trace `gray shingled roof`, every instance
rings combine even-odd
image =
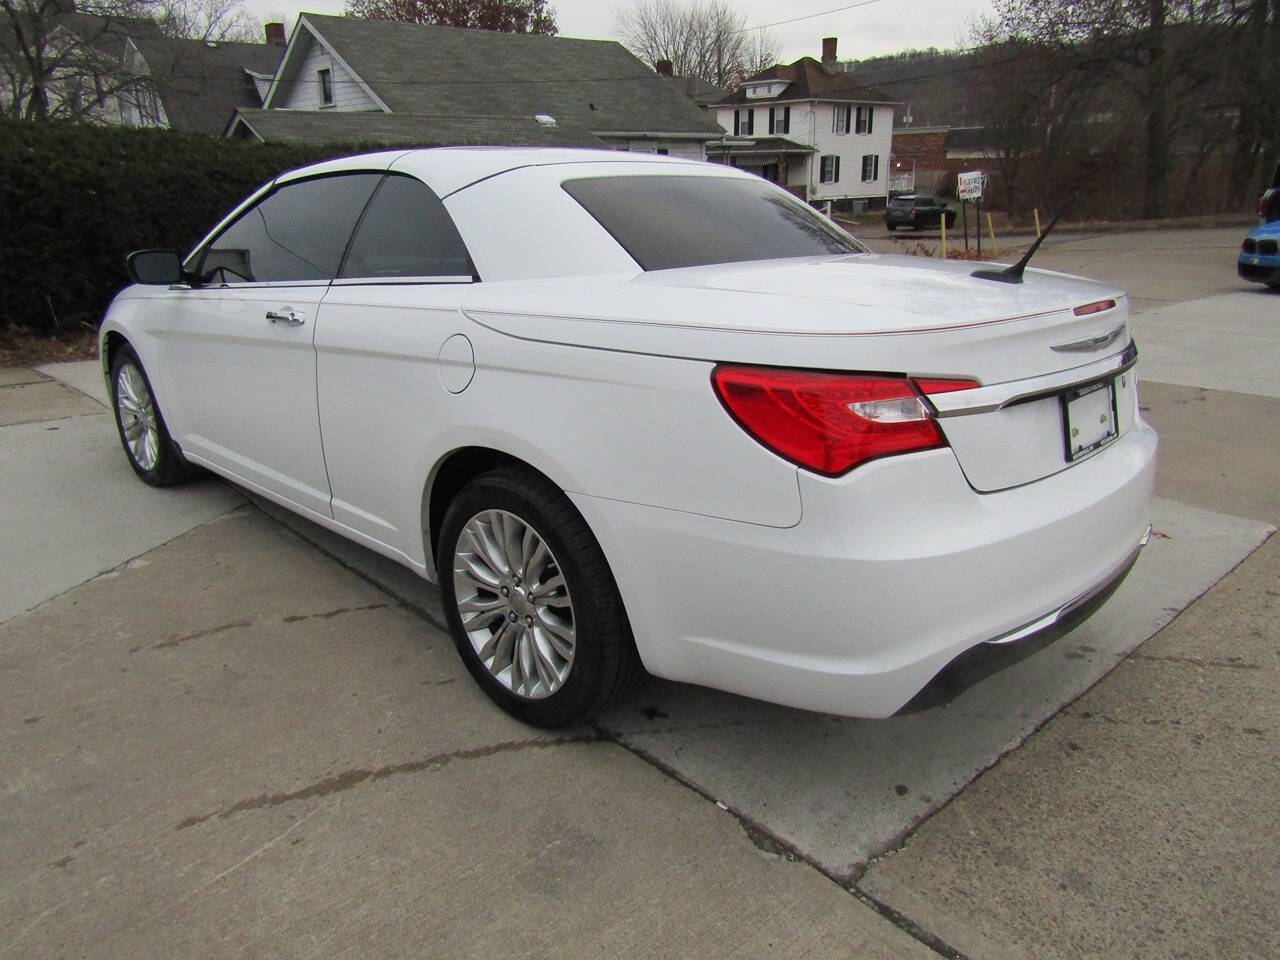
[[[579,125],[559,123],[554,127],[543,127],[531,117],[498,119],[460,117],[446,118],[376,112],[345,112],[310,110],[241,109],[235,113],[233,136],[245,136],[244,126],[254,138],[269,142],[348,143],[377,143],[393,145],[440,146],[496,145],[509,146],[604,147],[605,143]]]
[[[718,101],[726,95],[727,91],[720,87],[699,77],[679,77],[673,76],[665,78],[668,83],[689,99],[701,107],[705,107]]]
[[[727,136],[721,140],[709,142],[707,148],[709,156],[781,153],[811,154],[817,152],[817,148],[782,136],[741,137],[735,138]]]
[[[284,52],[283,48],[265,44],[225,42],[212,45],[196,40],[178,39],[152,35],[132,37],[147,66],[171,128],[177,130],[221,134],[237,108],[261,106],[257,91],[246,70],[273,76]]]
[[[445,117],[507,117],[546,114],[601,134],[644,131],[719,135],[723,132],[715,121],[616,42],[541,36],[314,15],[304,17],[395,113]]]
[[[746,82],[769,80],[785,80],[789,84],[777,97],[747,99],[745,86],[740,87],[733,93],[718,101],[718,105],[751,104],[766,104],[771,102],[809,99],[886,104],[896,104],[900,102],[877,88],[860,81],[854,73],[829,71],[819,62],[811,57],[805,57],[790,64],[777,64],[748,78]]]

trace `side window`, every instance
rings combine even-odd
[[[423,183],[408,176],[390,174],[375,195],[359,225],[341,272],[343,278],[450,277],[472,277],[474,272],[470,258],[452,220],[440,199]]]
[[[383,175],[379,173],[361,173],[325,177],[290,183],[272,193],[240,217],[209,244],[203,256],[199,272],[207,281],[229,283],[299,281],[328,281],[335,276],[354,224]]]

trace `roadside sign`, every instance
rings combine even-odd
[[[986,178],[982,171],[961,172],[957,176],[957,194],[959,200],[964,201],[981,199]]]

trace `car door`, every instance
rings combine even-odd
[[[422,562],[421,500],[426,471],[419,463],[428,436],[439,429],[439,405],[466,388],[471,378],[471,345],[464,332],[469,323],[460,313],[463,299],[475,276],[471,259],[443,203],[424,183],[406,175],[390,173],[378,188],[351,241],[350,250],[326,298],[316,337],[320,421],[332,494],[333,517],[384,553],[418,563]]]
[[[184,451],[247,485],[307,510],[331,517],[329,487],[323,457],[317,404],[314,334],[321,305],[358,217],[380,180],[381,173],[348,173],[288,182],[271,191],[210,240],[194,260],[201,283],[178,293],[161,369],[173,427]]]

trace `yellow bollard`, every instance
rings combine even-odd
[[[987,213],[987,221],[989,233],[991,240],[992,250],[993,256],[997,257],[999,256],[999,252],[994,232],[991,214]]]
[[[946,225],[945,213],[940,215],[941,241],[941,254],[943,260],[947,259]]]
[[[1041,230],[1038,212],[1038,207],[1033,209],[1035,224],[1035,231],[1037,238],[1041,235]]]

